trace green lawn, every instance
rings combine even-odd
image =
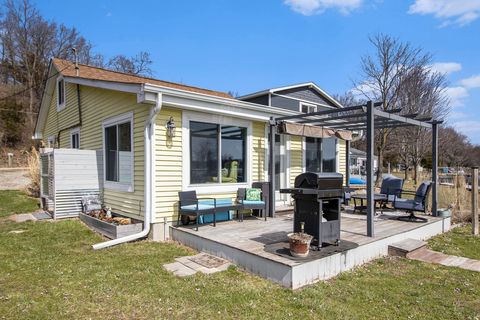
[[[465,226],[455,228],[449,232],[438,236],[429,240],[428,243],[429,247],[433,250],[448,254],[480,260],[480,236],[472,236],[472,225],[468,224]]]
[[[0,219],[0,319],[166,319],[304,319],[308,318],[329,319],[478,319],[480,315],[480,277],[478,273],[397,258],[380,259],[364,267],[343,274],[331,281],[319,283],[298,291],[284,289],[268,281],[233,268],[221,273],[178,278],[163,270],[162,264],[173,261],[174,257],[193,253],[186,248],[172,243],[156,243],[144,241],[122,245],[102,251],[93,251],[90,245],[103,240],[75,219],[48,223],[44,221],[17,223]]]
[[[27,213],[32,212],[39,209],[39,204],[38,199],[32,198],[27,196],[24,192],[16,190],[2,190],[0,193],[0,217],[8,216],[12,214],[21,213]]]

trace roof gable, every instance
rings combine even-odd
[[[239,97],[238,99],[243,100],[250,100],[256,97],[268,94],[278,94],[276,95],[288,94],[291,98],[308,101],[332,107],[343,108],[343,106],[336,100],[319,87],[319,86],[312,82],[307,82],[289,86],[273,88],[257,92]],[[308,100],[308,95],[312,99],[315,101]]]

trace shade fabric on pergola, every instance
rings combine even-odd
[[[347,186],[349,182],[349,157],[350,141],[352,137],[352,131],[361,130],[366,131],[367,175],[367,236],[374,237],[374,171],[373,166],[374,152],[374,135],[375,129],[382,129],[415,126],[423,127],[432,130],[432,215],[436,216],[438,201],[438,178],[437,174],[438,168],[438,125],[442,123],[429,117],[412,114],[400,115],[401,108],[387,111],[376,109],[382,104],[369,101],[366,104],[355,106],[310,113],[306,113],[270,119],[269,137],[270,141],[269,163],[270,199],[270,208],[271,216],[275,216],[275,172],[274,163],[275,137],[276,133],[320,138],[331,137],[337,137],[346,141],[346,158]]]

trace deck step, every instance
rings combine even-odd
[[[425,247],[427,243],[423,241],[408,238],[408,239],[403,240],[392,244],[388,246],[388,254],[392,256],[409,257],[410,254]]]

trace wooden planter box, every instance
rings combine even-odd
[[[117,225],[97,219],[84,213],[79,213],[79,217],[84,223],[95,231],[111,239],[119,238],[140,232],[143,227],[143,222],[133,219],[132,220],[132,224],[126,225]],[[120,216],[115,214],[112,216]]]

